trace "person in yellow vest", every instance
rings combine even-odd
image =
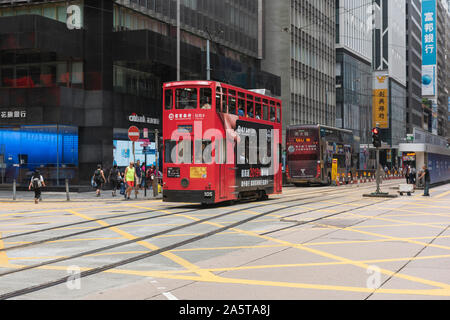
[[[129,201],[130,197],[132,191],[135,187],[135,182],[137,181],[136,170],[134,166],[134,162],[130,162],[130,164],[126,169],[124,174],[125,182],[127,186],[127,188],[125,194],[125,199]]]

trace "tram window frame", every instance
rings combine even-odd
[[[228,113],[236,115],[237,113],[237,102],[236,91],[232,90],[229,90],[228,101]]]
[[[262,120],[269,121],[269,109],[268,105],[264,104],[263,105],[262,116]]]
[[[166,89],[164,94],[165,96],[165,110],[172,110],[173,108],[173,98],[174,98],[173,94],[173,90],[171,89]],[[170,101],[170,105],[167,104],[167,102],[168,100]],[[169,99],[168,98],[168,94],[170,94],[170,99]]]
[[[177,146],[177,141],[173,140],[165,140],[164,143],[164,162],[169,164],[173,164],[175,163],[172,158],[171,155],[171,153],[174,147],[176,148]],[[171,149],[168,149],[169,148]]]
[[[179,140],[178,140],[176,145],[177,145],[176,153],[177,161],[176,163],[179,164],[193,164],[194,155],[193,148],[193,143],[192,139],[181,139]],[[188,157],[184,154],[180,156],[180,145],[189,143],[190,141],[190,159],[184,159]],[[184,148],[182,150],[184,153]],[[187,160],[189,161],[184,161]]]
[[[194,164],[213,164],[213,156],[214,155],[210,154],[210,160],[209,162],[203,159],[203,155],[204,151],[205,148],[213,143],[212,140],[196,140],[194,146]],[[198,147],[200,146],[201,150],[200,154],[198,151]]]
[[[255,119],[260,120],[262,120],[262,104],[260,103],[255,103]],[[258,110],[259,112],[256,111]]]
[[[215,97],[216,101],[215,99],[215,104],[216,112],[221,112],[221,108],[223,95],[220,92],[216,91]]]
[[[246,106],[246,113],[248,118],[254,119],[255,117],[255,104],[252,96],[247,95]],[[251,110],[252,112],[249,111]]]
[[[237,108],[238,112],[238,116],[245,117],[246,115],[246,106],[245,99],[239,98],[238,99]],[[243,115],[239,114],[240,109],[241,110],[243,111]]]
[[[177,88],[175,91],[175,109],[178,110],[194,110],[198,109],[199,101],[199,92],[198,88],[194,87],[190,87],[192,88]],[[187,107],[181,108],[179,106],[179,97],[178,93],[180,92],[180,93],[188,90],[194,90],[196,97],[195,95],[196,103],[195,108],[185,108]],[[187,100],[190,101],[194,101],[194,99],[190,99],[192,100]]]
[[[260,102],[261,104],[262,100],[261,102],[261,97],[256,96],[255,98],[255,102]]]
[[[276,122],[279,123],[281,122],[281,110],[278,106],[276,109]]]
[[[275,106],[270,106],[269,109],[269,117],[270,121],[275,122],[276,122],[276,115]]]
[[[200,95],[199,96],[200,100],[200,104],[199,105],[201,110],[211,110],[212,108],[212,92],[213,90],[209,87],[201,87],[199,91]],[[209,91],[209,95],[204,93],[208,91]],[[208,101],[208,97],[209,99],[209,104]],[[205,108],[203,107],[206,106]]]
[[[223,100],[222,98],[221,112],[226,113],[228,112],[228,92],[227,88],[222,88],[222,94]],[[217,106],[216,107],[217,109]]]

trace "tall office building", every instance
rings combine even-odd
[[[413,134],[413,127],[423,128],[422,88],[421,90],[422,74],[422,30],[421,17],[422,15],[421,0],[406,0],[406,57],[407,67],[406,71],[407,89],[406,112],[406,126],[408,134]]]
[[[322,124],[334,126],[336,117],[335,94],[335,63],[336,59],[335,46],[335,0],[287,0],[283,1],[265,1],[264,17],[265,35],[265,44],[263,54],[262,69],[281,76],[281,95],[283,102],[283,126],[295,124]]]
[[[406,49],[407,45],[406,40],[406,0],[373,0],[374,9],[373,54],[373,106],[372,110],[373,126],[378,124],[381,129],[381,137],[383,142],[386,142],[388,147],[383,152],[381,160],[383,164],[394,165],[399,165],[398,151],[399,144],[406,138],[406,110],[407,84]]]
[[[406,0],[373,0],[374,18],[373,43],[373,81],[372,126],[378,125],[381,129],[381,138],[386,144],[380,158],[381,163],[390,166],[399,165],[398,149],[399,145],[406,137],[406,104],[407,94],[406,39]]]
[[[126,131],[132,124],[149,132],[149,139],[153,140],[151,132],[156,129],[161,130],[162,83],[177,80],[177,36],[176,28],[177,0],[13,0],[0,0],[0,167],[14,168],[5,172],[7,180],[17,173],[14,164],[21,164],[18,170],[19,182],[24,181],[29,170],[39,166],[50,184],[60,182],[67,177],[75,184],[89,181],[98,163],[110,168],[114,161],[123,167],[130,159],[130,148]],[[211,39],[211,79],[225,82],[249,89],[266,88],[276,95],[280,95],[280,77],[261,71],[262,19],[263,9],[261,0],[182,0],[181,5],[181,79],[206,79],[206,40]],[[1,171],[3,180],[5,171]]]
[[[351,129],[356,137],[360,138],[361,143],[366,144],[371,143],[372,114],[372,44],[373,12],[371,3],[363,3],[359,0],[336,0],[336,126],[347,129]]]

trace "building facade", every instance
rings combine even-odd
[[[365,144],[369,144],[371,139],[372,111],[372,44],[372,29],[373,25],[372,16],[372,3],[361,4],[360,0],[336,0],[336,126],[343,128],[352,130],[355,136],[359,138],[361,143]]]
[[[283,103],[283,126],[298,124],[324,124],[334,126],[336,117],[335,90],[335,63],[336,59],[335,44],[335,0],[291,0],[287,1],[265,1],[264,18],[264,24],[265,44],[263,54],[262,69],[270,73],[281,75],[281,96]]]
[[[421,0],[406,0],[406,59],[407,63],[406,68],[407,91],[406,110],[406,122],[407,134],[413,134],[413,127],[423,128],[424,122],[422,103],[422,91],[421,87],[422,77],[422,28],[421,17],[422,15]]]
[[[386,89],[377,89],[380,90],[386,90],[387,98],[387,106],[385,97],[376,96],[381,93],[374,89],[372,97],[373,101],[372,116],[373,126],[380,124],[382,141],[386,143],[385,150],[386,155],[382,156],[381,163],[390,166],[399,165],[398,148],[399,144],[406,138],[406,101],[407,95],[406,38],[406,2],[403,0],[373,0],[374,7],[373,54],[374,84],[387,84]]]
[[[26,181],[30,171],[39,167],[51,184],[57,184],[67,177],[74,184],[88,182],[98,163],[109,169],[114,162],[123,167],[131,158],[127,130],[133,124],[148,134],[148,143],[155,142],[154,130],[161,130],[162,84],[177,79],[176,0],[123,1],[101,0],[51,1],[2,1],[0,3],[0,160],[1,182],[10,182],[14,177],[20,182]],[[247,89],[266,88],[276,95],[280,94],[280,77],[261,71],[261,32],[262,2],[257,0],[238,1],[234,0],[190,0],[181,2],[181,79],[206,79],[206,40],[211,39],[211,79],[230,83]],[[136,157],[142,157],[141,150],[136,150]],[[151,156],[149,162],[157,160]]]

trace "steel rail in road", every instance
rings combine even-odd
[[[121,266],[172,250],[190,243],[195,242],[238,226],[279,211],[279,209],[273,209],[254,216],[249,218],[244,219],[223,227],[207,232],[189,239],[172,244],[162,248],[113,263],[94,268],[80,273],[79,276],[80,278],[88,276]],[[3,273],[0,276],[36,268],[42,266],[91,254],[144,240],[206,222],[233,214],[241,211],[267,205],[263,204],[244,209],[241,208],[203,219],[173,228],[149,235],[137,238],[124,242],[101,248],[95,249],[70,256],[52,260]],[[70,280],[71,276],[67,276],[62,278],[0,295],[0,300],[8,299],[27,294],[58,285]],[[358,209],[375,205],[389,200],[380,201],[355,208],[349,209],[336,213],[315,219],[304,224],[320,220],[325,219],[330,216],[334,216]],[[284,209],[294,208],[308,203],[300,203],[287,206]],[[290,202],[295,202],[302,201],[303,199],[298,200],[283,201],[283,203]],[[317,207],[316,211],[322,209]],[[298,214],[299,216],[308,212]],[[310,203],[317,202],[312,200]]]
[[[155,216],[142,218],[123,222],[107,226],[100,227],[92,229],[49,238],[9,247],[1,248],[0,252],[4,252],[37,245],[53,241],[65,239],[71,237],[94,232],[103,230],[112,227],[124,225],[131,223],[164,217],[179,214],[206,210],[210,208],[204,209],[195,209],[176,212]],[[100,218],[102,219],[94,219],[62,225],[16,234],[1,238],[0,239],[1,240],[9,239],[21,236],[35,234],[48,231],[90,223],[102,220],[131,216],[142,214],[162,211],[162,209],[151,209],[151,210],[125,214],[121,215],[116,215]],[[314,197],[305,198],[288,201],[289,202],[320,197],[326,194],[333,194],[339,190],[333,188],[323,191]],[[283,195],[283,199],[299,196],[297,195]],[[260,205],[242,209],[245,210],[256,208],[263,205]],[[176,208],[180,208],[179,207],[168,208],[164,208],[165,211]],[[359,189],[370,188],[368,186]],[[276,204],[281,202],[271,202]],[[340,191],[337,193],[342,194]],[[280,201],[284,203],[285,201]],[[349,191],[344,193],[351,192]]]

